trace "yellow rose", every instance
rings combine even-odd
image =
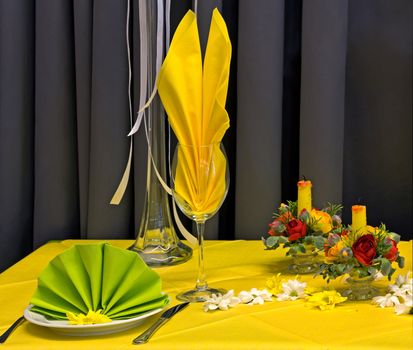
[[[315,225],[313,225],[313,229],[317,231],[322,231],[320,232],[326,233],[330,232],[332,229],[332,220],[329,214],[325,212],[313,209],[311,211],[311,217],[315,223]]]
[[[325,259],[326,263],[332,263],[339,258],[339,254],[341,250],[345,247],[345,244],[341,241],[338,242],[332,247],[327,250],[325,254],[327,254],[326,255]]]

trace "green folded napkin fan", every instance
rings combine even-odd
[[[103,243],[86,245],[75,245],[54,258],[42,272],[38,279],[38,286],[30,302],[33,306],[30,310],[52,319],[67,320],[67,313],[80,314],[86,314],[90,311],[102,310],[102,314],[113,320],[128,319],[150,310],[164,307],[168,302],[168,296],[161,291],[161,280],[158,274],[148,267],[138,254]]]

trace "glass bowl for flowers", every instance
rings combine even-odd
[[[317,274],[322,276],[327,282],[340,276],[347,275],[346,286],[341,294],[351,300],[369,300],[376,296],[378,292],[373,283],[377,276],[386,276],[390,280],[392,275],[397,270],[391,265],[394,261],[401,269],[404,265],[404,258],[400,256],[397,245],[400,239],[398,234],[388,231],[383,223],[380,227],[367,226],[356,231],[344,228],[340,234],[336,233],[330,234],[325,245],[325,261],[321,265]]]
[[[287,249],[286,255],[292,257],[292,262],[288,269],[295,274],[306,274],[316,272],[319,267],[319,252],[323,250],[328,233],[341,229],[341,217],[338,215],[342,208],[342,205],[334,205],[329,203],[326,207],[321,210],[312,209],[310,212],[305,209],[297,215],[297,201],[287,201],[287,204],[282,204],[274,214],[274,221],[269,224],[268,238],[262,238],[265,247],[269,250],[273,250],[282,247]]]

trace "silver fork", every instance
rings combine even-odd
[[[8,338],[15,328],[19,325],[25,320],[24,316],[22,316],[16,320],[0,337],[0,344],[4,343]]]

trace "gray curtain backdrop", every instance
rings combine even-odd
[[[225,140],[231,165],[231,190],[220,215],[208,224],[207,238],[258,239],[265,234],[273,211],[288,193],[283,188],[282,169],[296,164],[299,174],[286,180],[293,186],[302,173],[314,182],[314,205],[319,206],[328,201],[344,203],[344,220],[350,221],[350,206],[359,201],[368,205],[368,222],[373,225],[383,222],[409,240],[412,232],[412,2],[408,0],[308,0],[296,1],[301,20],[300,31],[299,93],[292,96],[299,112],[295,133],[287,133],[282,124],[291,117],[282,106],[287,95],[285,51],[287,34],[286,15],[292,4],[281,0],[198,0],[200,35],[203,48],[206,41],[212,8],[219,7],[227,21],[234,47],[228,106],[232,127]],[[128,155],[129,142],[126,136],[129,129],[127,86],[128,73],[125,34],[127,0],[0,0],[0,270],[4,269],[38,246],[50,240],[73,238],[133,238],[139,225],[145,190],[146,145],[141,131],[135,136],[133,173],[125,196],[120,206],[110,206],[109,201],[120,180]],[[138,3],[132,0],[131,35],[133,70],[133,105],[136,112],[139,98],[139,62]],[[172,4],[172,32],[192,2],[174,0]],[[286,151],[295,147],[298,155],[282,161]]]

